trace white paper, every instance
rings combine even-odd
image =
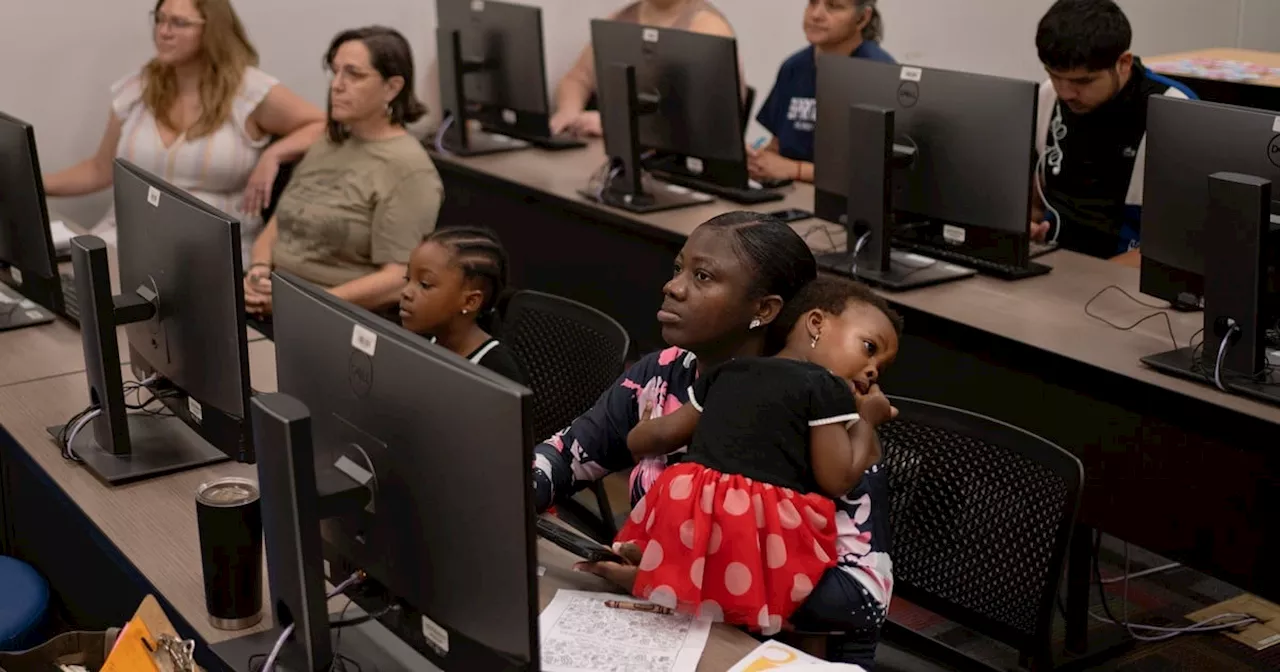
[[[695,672],[710,633],[711,623],[682,615],[667,615],[607,608],[604,604],[607,600],[640,601],[635,598],[615,594],[560,590],[540,616],[541,650],[541,669],[546,672]]]
[[[781,642],[769,641],[761,644],[732,668],[728,672],[760,672],[776,670],[785,666],[800,665],[810,665],[826,662]]]

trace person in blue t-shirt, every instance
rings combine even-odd
[[[790,56],[781,66],[774,87],[758,112],[757,121],[772,133],[773,138],[767,145],[751,149],[748,163],[751,176],[758,180],[797,180],[813,182],[813,147],[817,113],[816,96],[816,54],[846,54],[852,57],[891,63],[896,61],[879,45],[883,35],[883,21],[874,0],[808,0],[803,23],[806,38],[810,45]]]

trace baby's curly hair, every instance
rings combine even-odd
[[[789,301],[785,303],[779,315],[770,326],[766,341],[766,352],[771,355],[781,351],[798,321],[809,311],[816,309],[835,315],[841,314],[851,302],[876,308],[887,317],[898,337],[902,336],[904,325],[903,317],[892,309],[884,299],[864,284],[849,279],[827,275],[819,275],[816,279],[808,283]]]

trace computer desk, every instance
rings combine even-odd
[[[0,552],[28,561],[47,577],[77,627],[103,628],[125,624],[145,594],[154,594],[161,602],[181,635],[197,640],[197,661],[208,670],[245,669],[246,661],[218,661],[207,646],[269,628],[270,615],[257,627],[231,634],[214,628],[207,621],[194,502],[195,489],[202,483],[223,476],[257,477],[254,466],[226,463],[110,489],[85,470],[63,460],[44,428],[64,421],[88,403],[84,373],[70,373],[0,387]],[[548,569],[540,581],[540,598],[544,608],[558,589],[609,590],[608,586],[595,577],[571,571],[573,556],[545,542],[539,542],[539,563]],[[758,644],[737,629],[716,625],[698,669],[705,672],[726,671]],[[275,390],[274,347],[269,341],[257,341],[250,345],[252,387],[265,391]]]
[[[1164,74],[1189,86],[1202,99],[1263,109],[1280,111],[1280,73],[1248,81],[1233,81],[1165,71]],[[1182,61],[1203,59],[1223,61],[1237,61],[1271,68],[1280,69],[1280,54],[1272,52],[1232,48],[1209,49],[1156,56],[1143,60],[1147,66],[1160,73],[1162,67]]]
[[[1280,534],[1273,517],[1280,507],[1280,409],[1155,372],[1139,363],[1142,356],[1173,349],[1163,319],[1150,320],[1128,331],[1119,331],[1085,315],[1083,306],[1098,292],[1113,283],[1137,295],[1138,270],[1060,250],[1042,259],[1054,272],[1017,283],[982,277],[885,297],[907,318],[900,355],[883,382],[888,393],[951,405],[998,418],[1059,443],[1081,459],[1087,472],[1080,523],[1073,546],[1070,602],[1073,644],[1083,644],[1092,526],[1271,599],[1280,599]],[[641,354],[663,347],[655,316],[674,258],[689,233],[707,218],[735,209],[812,208],[812,186],[791,186],[785,201],[752,208],[724,202],[644,216],[592,204],[576,193],[605,159],[599,142],[586,149],[559,153],[534,150],[472,158],[435,156],[447,192],[440,225],[477,224],[493,227],[511,252],[512,286],[552,292],[582,301],[614,316],[630,331]],[[1152,312],[1111,291],[1094,303],[1093,310],[1124,326]],[[843,244],[842,234],[825,235],[828,224],[810,220],[794,224],[817,250]],[[1201,326],[1201,314],[1169,314],[1178,345],[1184,347]]]

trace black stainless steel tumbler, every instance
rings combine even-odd
[[[263,583],[263,546],[261,505],[258,486],[248,479],[229,477],[202,484],[195,495],[207,607],[212,626],[225,630],[239,630],[256,625],[262,619]]]

